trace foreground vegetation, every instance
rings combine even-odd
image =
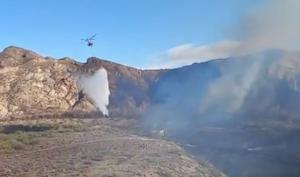
[[[0,153],[10,153],[16,150],[20,150],[31,147],[30,146],[38,144],[41,137],[50,136],[55,133],[78,132],[87,130],[87,128],[80,122],[76,120],[35,120],[31,121],[9,121],[0,123]]]

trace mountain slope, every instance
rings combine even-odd
[[[68,109],[76,102],[78,89],[76,83],[71,74],[75,71],[79,64],[70,60],[57,60],[49,58],[46,59],[31,51],[26,50],[14,47],[8,47],[0,55],[0,63],[1,67],[0,72],[1,84],[0,93],[0,113],[1,117],[12,116],[35,115],[52,114],[55,112],[63,112]]]
[[[220,114],[224,117],[248,117],[249,112],[270,117],[276,116],[278,118],[283,116],[291,118],[295,118],[300,113],[297,108],[297,104],[300,99],[299,88],[300,61],[298,53],[278,51],[271,51],[247,57],[218,60],[167,70],[141,70],[108,61],[95,58],[89,58],[86,63],[79,63],[69,58],[57,59],[41,56],[31,51],[15,47],[7,47],[0,55],[0,76],[1,80],[0,95],[0,117],[46,115],[70,113],[81,113],[98,112],[92,100],[82,92],[77,82],[78,75],[91,75],[97,70],[102,67],[106,69],[108,73],[109,88],[111,93],[109,107],[112,116],[124,116],[128,117],[143,115],[145,111],[151,111],[161,114],[153,117],[162,117],[164,113],[169,114],[171,109],[177,108],[175,114],[187,114],[191,117],[196,116],[204,117],[205,121],[217,121]],[[256,104],[257,100],[262,104]]]
[[[300,142],[299,138],[300,132],[299,108],[300,98],[299,86],[300,82],[300,55],[294,52],[272,51],[262,53],[250,56],[213,61],[184,67],[168,71],[160,77],[151,90],[151,105],[144,117],[144,128],[150,130],[157,130],[164,129],[169,138],[178,140],[193,145],[186,148],[196,155],[203,156],[230,176],[235,177],[261,177],[270,176],[275,177],[288,176],[295,177],[299,176],[300,149]]]
[[[106,69],[108,73],[109,88],[111,93],[109,107],[112,116],[123,116],[130,117],[139,115],[143,117],[145,112],[149,111],[160,114],[152,117],[159,119],[173,110],[174,114],[181,115],[186,115],[194,121],[194,117],[202,117],[198,120],[209,122],[222,121],[221,116],[233,119],[241,117],[246,118],[255,113],[259,117],[270,117],[280,119],[284,117],[295,120],[300,113],[296,105],[300,101],[299,86],[300,62],[298,53],[278,51],[271,51],[251,56],[213,61],[167,70],[142,70],[95,58],[89,58],[86,63],[79,63],[67,58],[57,60],[47,57],[43,57],[31,51],[15,47],[7,47],[0,55],[0,76],[1,80],[0,95],[0,116],[3,117],[47,115],[71,113],[82,113],[99,112],[92,101],[81,89],[77,82],[78,75],[91,75],[97,70],[102,67]]]
[[[0,55],[0,79],[1,77],[0,97],[1,101],[0,106],[0,117],[41,117],[66,114],[81,114],[94,112],[98,112],[92,100],[82,93],[77,81],[77,76],[81,74],[90,75],[103,66],[107,70],[111,94],[109,108],[112,116],[124,115],[128,117],[138,115],[147,105],[149,99],[147,95],[149,84],[159,75],[161,71],[144,71],[103,60],[92,58],[88,59],[87,63],[82,64],[68,58],[64,58],[58,60],[47,57],[43,57],[31,51],[15,47],[7,47]]]
[[[82,91],[77,82],[77,75],[91,75],[101,67],[107,69],[110,93],[110,103],[108,107],[112,117],[136,117],[142,124],[142,129],[151,132],[157,132],[163,129],[167,138],[175,139],[185,144],[189,144],[188,149],[197,155],[203,156],[233,177],[270,176],[299,176],[300,123],[299,118],[300,112],[298,106],[300,102],[300,53],[274,50],[248,56],[211,61],[169,70],[141,70],[107,61],[95,58],[89,58],[86,63],[79,63],[67,58],[58,60],[47,57],[43,57],[31,51],[15,47],[9,47],[0,54],[0,118],[20,118],[64,116],[90,116],[95,113],[101,115],[93,100]]]

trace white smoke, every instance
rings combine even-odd
[[[229,27],[233,34],[234,38],[230,38],[226,37],[226,40],[216,42],[212,44],[206,44],[200,45],[189,43],[176,46],[163,52],[163,54],[156,59],[150,64],[150,68],[172,68],[194,63],[197,62],[203,62],[216,59],[221,59],[230,57],[234,57],[258,53],[263,51],[272,49],[291,50],[300,50],[300,44],[299,46],[300,36],[299,32],[300,30],[300,0],[267,0],[259,7],[250,9],[248,13],[245,14],[235,26]],[[199,34],[200,36],[204,34]]]
[[[272,49],[295,50],[299,50],[300,48],[299,44],[300,38],[300,24],[299,20],[300,16],[300,0],[268,0],[265,4],[255,9],[252,9],[246,17],[242,18],[241,22],[237,28],[240,36],[238,40],[241,41],[241,52],[247,53],[252,52],[259,52],[265,50]]]
[[[167,55],[170,59],[174,60],[178,60],[185,59],[193,61],[199,61],[203,62],[209,60],[219,58],[226,58],[232,56],[233,54],[240,45],[241,44],[235,41],[223,41],[213,44],[209,45],[195,46],[192,44],[187,44],[178,46],[167,51]]]
[[[217,80],[210,85],[209,86],[208,91],[204,99],[200,105],[200,112],[204,112],[210,109],[213,110],[222,108],[218,111],[229,112],[234,112],[239,110],[243,105],[247,95],[252,86],[258,78],[261,67],[261,62],[255,62],[249,65],[245,71],[241,70],[232,70],[227,73],[223,75]],[[239,67],[238,65],[235,67]]]
[[[107,75],[107,71],[103,68],[101,68],[95,72],[92,76],[82,76],[79,78],[79,82],[82,89],[95,103],[98,109],[99,108],[105,116],[108,116],[109,114],[107,107],[109,103],[109,94],[110,96],[109,84]]]
[[[272,49],[293,50],[299,50],[300,48],[299,44],[300,38],[300,24],[299,20],[300,16],[300,0],[269,0],[262,6],[251,11],[246,18],[243,18],[238,29],[240,37],[239,41],[240,45],[234,51],[230,51],[233,56],[258,53],[263,51]],[[231,71],[210,85],[209,90],[205,98],[200,107],[202,111],[211,108],[221,107],[226,111],[233,112],[238,110],[243,104],[245,99],[254,83],[258,78],[262,77],[259,73],[261,63],[258,61],[264,59],[254,55],[248,59],[256,60],[253,65],[249,65],[245,71],[239,71],[240,65],[233,66]]]
[[[152,61],[152,63],[147,67],[148,69],[161,68],[174,68],[199,62],[204,62],[215,59],[220,59],[227,58],[233,56],[240,47],[240,43],[236,41],[231,40],[225,40],[215,43],[211,44],[199,45],[195,45],[191,43],[189,44],[183,44],[169,49],[160,56],[158,56],[156,60]]]

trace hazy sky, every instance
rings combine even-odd
[[[233,36],[231,27],[236,25],[249,9],[259,5],[264,0],[105,0],[1,0],[0,21],[1,21],[0,34],[0,49],[13,45],[33,50],[45,56],[50,56],[58,58],[67,56],[83,62],[91,55],[121,63],[138,67],[146,67],[153,62],[155,58],[165,52],[182,45],[191,44],[199,46],[229,40]],[[97,32],[96,42],[93,49],[89,49],[79,40]]]

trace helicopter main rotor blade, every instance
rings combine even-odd
[[[96,40],[93,38],[95,38],[97,34],[94,34],[93,36],[88,39],[91,40]]]

